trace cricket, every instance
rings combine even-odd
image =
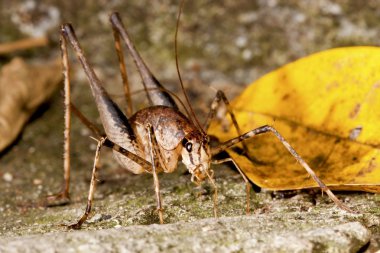
[[[274,127],[265,125],[244,133],[240,131],[238,123],[229,106],[227,98],[222,91],[218,91],[211,105],[209,114],[205,123],[201,124],[195,115],[185,91],[178,65],[177,40],[180,18],[184,1],[182,1],[178,12],[175,36],[175,53],[178,78],[187,103],[178,102],[184,106],[184,112],[181,112],[173,94],[164,87],[150,70],[136,49],[118,13],[112,13],[109,18],[113,30],[114,40],[128,108],[125,115],[107,92],[88,61],[75,34],[73,27],[68,23],[61,26],[60,34],[64,84],[65,125],[64,136],[64,185],[62,191],[54,195],[48,196],[48,202],[68,203],[70,199],[70,129],[71,113],[75,114],[96,136],[97,144],[92,170],[92,176],[85,211],[78,221],[67,227],[71,229],[79,229],[91,213],[101,150],[106,147],[111,149],[118,164],[127,170],[135,174],[148,173],[152,175],[158,216],[160,223],[164,224],[162,200],[158,175],[161,172],[170,173],[176,170],[180,161],[184,164],[191,175],[191,181],[198,184],[207,179],[213,189],[213,216],[218,217],[218,193],[211,165],[232,162],[244,181],[246,189],[246,214],[250,213],[250,200],[251,182],[231,157],[218,160],[212,157],[238,143],[243,143],[243,149],[247,151],[244,140],[266,133],[273,134],[316,182],[319,186],[339,208],[351,212],[350,208],[340,201],[324,183],[317,176],[307,163]],[[104,133],[88,120],[71,101],[70,94],[70,69],[68,55],[69,45],[73,49],[86,75],[104,128]],[[122,41],[138,69],[150,106],[133,113],[131,94],[129,87],[124,56],[122,49]],[[238,133],[237,137],[212,147],[207,132],[210,123],[215,117],[219,106],[224,104]]]

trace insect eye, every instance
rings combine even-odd
[[[192,144],[193,143],[190,142],[186,143],[185,147],[188,152],[191,152],[192,150]]]

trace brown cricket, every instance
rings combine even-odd
[[[62,24],[61,29],[61,45],[63,66],[65,94],[64,169],[64,187],[61,192],[48,198],[49,202],[59,201],[64,203],[69,201],[70,163],[70,111],[74,112],[88,128],[92,130],[99,138],[93,165],[91,183],[88,196],[87,206],[83,215],[77,222],[69,226],[69,228],[79,229],[90,213],[95,187],[100,152],[103,146],[113,149],[115,159],[123,167],[134,174],[151,173],[153,177],[158,212],[160,223],[163,224],[163,211],[158,176],[159,172],[172,173],[177,167],[177,163],[181,160],[191,174],[191,181],[198,183],[208,179],[214,189],[214,216],[217,217],[217,190],[210,165],[228,162],[232,162],[245,181],[246,189],[246,213],[250,212],[250,194],[251,184],[242,171],[232,158],[217,160],[213,159],[213,156],[234,145],[246,139],[268,132],[274,134],[285,147],[335,203],[339,207],[350,212],[349,208],[339,200],[317,176],[309,166],[276,129],[270,126],[266,125],[241,134],[238,124],[233,113],[229,108],[229,102],[222,91],[218,91],[211,105],[211,109],[203,129],[196,117],[185,92],[185,97],[190,110],[187,116],[179,111],[178,107],[170,93],[165,89],[151,72],[135,48],[124,26],[118,13],[112,13],[110,16],[120,68],[128,105],[126,116],[108,94],[93,69],[89,64],[76,37],[74,30],[70,24]],[[69,66],[67,48],[68,43],[72,46],[86,74],[104,128],[105,134],[92,124],[70,101],[70,87]],[[124,58],[121,48],[121,39],[123,40],[129,53],[133,58],[143,82],[150,106],[138,111],[132,115],[132,107]],[[226,105],[234,125],[240,136],[220,144],[216,147],[211,148],[207,129],[219,106],[222,102]],[[178,14],[175,38],[175,47],[177,71],[183,92],[184,90],[178,66],[177,47],[177,36],[183,1]],[[243,148],[247,149],[243,141]]]

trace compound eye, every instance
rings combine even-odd
[[[188,152],[191,152],[192,150],[192,144],[193,143],[189,142],[185,144],[185,147]]]

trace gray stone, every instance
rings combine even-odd
[[[42,235],[38,235],[4,238],[0,239],[0,252],[7,252],[116,252],[238,252],[320,252],[356,252],[368,243],[371,237],[370,231],[358,222],[345,223],[340,225],[317,228],[305,230],[295,228],[279,230],[272,225],[269,232],[261,232],[268,230],[267,223],[263,222],[262,217],[248,216],[214,219],[204,219],[189,223],[179,223],[164,225],[133,226],[116,229],[108,229],[93,231],[75,231],[67,233],[49,233]]]

